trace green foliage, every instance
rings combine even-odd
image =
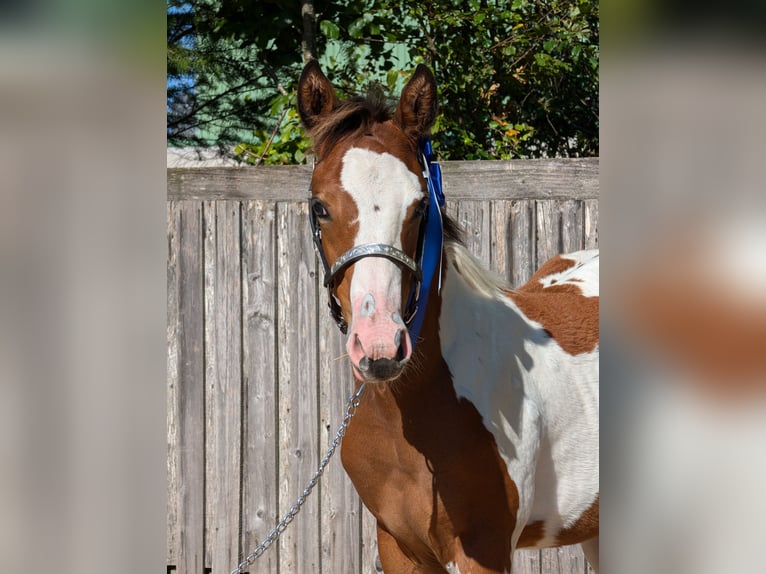
[[[433,129],[434,146],[442,159],[496,159],[549,156],[585,156],[598,154],[598,3],[594,0],[432,0],[425,2],[349,0],[317,6],[316,47],[323,69],[343,97],[360,92],[370,82],[378,82],[397,95],[418,62],[431,66],[438,81],[441,112]],[[298,3],[219,0],[218,4],[204,2],[213,12],[204,21],[208,38],[198,46],[217,45],[202,58],[179,49],[167,52],[175,70],[199,69],[204,74],[219,74],[221,52],[228,45],[227,57],[242,56],[241,78],[259,77],[249,84],[246,98],[249,115],[237,116],[238,125],[249,127],[250,140],[236,139],[241,157],[252,163],[300,163],[308,152],[308,142],[304,139],[294,108],[296,82],[302,66],[300,45],[304,33]],[[217,117],[211,104],[209,116],[226,121],[226,107]],[[234,85],[233,80],[219,79],[220,86]],[[218,142],[234,143],[219,136]]]
[[[303,29],[299,3],[283,0],[168,0],[167,74],[169,79],[167,136],[169,145],[217,145],[222,148],[244,140],[254,143],[253,131],[273,129],[272,100],[290,87],[302,68],[300,42]],[[188,77],[193,78],[193,86],[183,80]]]

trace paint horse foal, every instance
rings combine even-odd
[[[318,155],[312,179],[311,220],[318,251],[325,268],[331,311],[343,332],[348,332],[347,348],[357,386],[367,383],[362,401],[342,443],[342,462],[368,510],[376,517],[380,557],[385,573],[510,573],[513,550],[582,543],[589,561],[597,568],[599,490],[598,471],[598,253],[582,252],[549,260],[524,287],[513,290],[484,270],[459,241],[456,226],[442,214],[428,159],[418,150],[436,115],[436,85],[432,73],[422,64],[405,87],[395,112],[374,98],[340,101],[315,61],[306,65],[299,83],[299,112]]]

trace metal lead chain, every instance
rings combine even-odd
[[[303,492],[271,532],[258,545],[253,552],[246,557],[230,574],[240,574],[267,550],[279,537],[300,511],[307,498],[317,483],[344,436],[352,418],[355,414],[360,403],[361,395],[365,387],[364,382],[357,391],[348,400],[344,416],[335,436],[330,445],[325,456],[320,463],[318,468],[312,476]]]

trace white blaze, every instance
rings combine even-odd
[[[340,178],[343,188],[351,196],[357,207],[359,229],[353,245],[381,243],[401,249],[401,234],[408,207],[423,196],[418,176],[409,170],[403,162],[391,154],[374,152],[368,149],[352,148],[345,153]],[[401,271],[393,262],[381,257],[367,257],[356,262],[352,279],[350,297],[353,302],[372,293],[374,308],[398,309],[401,303]],[[376,294],[384,297],[387,301],[380,301]]]

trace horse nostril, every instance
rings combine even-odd
[[[398,363],[402,361],[407,357],[406,340],[405,333],[406,333],[405,329],[401,329],[396,332],[394,339],[397,349],[395,359]]]
[[[360,359],[358,367],[361,371],[367,372],[370,369],[371,361],[368,356],[365,355]]]

